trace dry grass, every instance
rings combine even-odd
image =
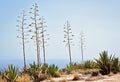
[[[85,72],[85,70],[83,69],[79,69],[78,72],[82,74],[86,73]]]
[[[7,82],[6,79],[2,79],[1,75],[0,77],[0,82]]]
[[[45,74],[39,74],[38,76],[40,81],[42,81],[48,78],[49,77]]]
[[[4,79],[0,78],[0,82],[8,82]]]
[[[73,80],[76,80],[74,81],[79,80],[80,80],[79,74],[77,73],[76,72],[73,76]]]
[[[54,75],[54,77],[60,77],[61,75],[62,74],[58,71],[56,71]]]
[[[24,74],[22,75],[17,78],[17,82],[32,82],[29,75],[28,74]]]
[[[110,77],[114,75],[111,71],[110,74],[107,75]]]

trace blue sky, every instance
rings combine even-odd
[[[118,57],[119,57],[120,51],[120,2],[119,0],[0,0],[0,30],[1,28],[0,35],[0,59],[21,59],[23,58],[21,49],[21,45],[18,43],[20,42],[16,37],[18,33],[16,30],[16,26],[17,22],[16,23],[17,18],[24,9],[27,13],[28,13],[32,4],[37,3],[39,7],[40,12],[40,16],[44,16],[46,20],[47,27],[47,31],[50,35],[50,39],[48,42],[49,46],[47,46],[46,51],[46,55],[47,59],[63,59],[68,58],[68,51],[67,47],[65,47],[63,42],[62,42],[64,38],[63,31],[63,26],[67,19],[68,21],[69,19],[71,26],[72,30],[75,36],[73,42],[76,45],[72,47],[72,58],[75,59],[80,59],[81,61],[81,56],[80,49],[78,45],[79,35],[81,31],[83,31],[85,36],[85,45],[86,47],[84,51],[84,58],[87,59],[91,59],[98,58],[100,52],[104,50],[108,50],[109,54],[114,54]],[[36,57],[35,48],[32,43],[27,43],[27,50],[26,48],[27,59],[35,59]],[[41,56],[43,59],[42,53],[41,51]]]

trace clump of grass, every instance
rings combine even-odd
[[[54,77],[60,77],[61,75],[62,74],[58,71],[56,71],[54,75]]]
[[[76,63],[71,63],[67,65],[66,70],[68,74],[74,73],[76,71],[80,68],[80,65]]]
[[[90,69],[88,69],[84,71],[84,73],[85,75],[93,73],[92,72],[92,70]]]
[[[93,69],[91,75],[94,76],[98,76],[99,74],[99,70],[95,69]]]
[[[79,69],[78,72],[82,74],[86,73],[85,72],[85,70],[83,69]]]
[[[94,76],[98,76],[99,72],[97,71],[93,71],[91,75]]]
[[[75,73],[73,79],[74,81],[79,80],[80,80],[79,74],[77,73]]]
[[[48,75],[50,76],[54,76],[56,71],[58,71],[58,67],[55,65],[53,64],[49,66],[47,72]]]
[[[32,65],[31,63],[30,66],[27,70],[27,72],[32,78],[34,82],[39,82],[39,78],[38,77],[40,70],[40,69],[36,63],[34,61]]]
[[[17,82],[32,82],[30,76],[27,74],[23,74],[17,78]]]
[[[2,78],[1,74],[0,77],[0,82],[6,82],[8,81],[4,78]]]

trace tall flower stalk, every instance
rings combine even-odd
[[[33,32],[33,34],[31,38],[32,39],[36,40],[35,41],[36,47],[37,61],[38,67],[40,66],[40,23],[39,19],[40,21],[39,15],[39,11],[38,6],[35,2],[34,6],[33,4],[31,9],[30,7],[30,12],[29,13],[33,16],[30,17],[32,21],[30,25],[28,26],[32,27],[29,32]],[[33,31],[33,29],[34,29],[34,30]]]
[[[44,65],[46,62],[46,55],[45,50],[46,52],[45,47],[46,49],[45,44],[48,42],[46,41],[50,39],[45,36],[49,36],[49,34],[46,34],[46,29],[44,28],[48,26],[45,25],[46,21],[45,23],[45,18],[42,16],[40,20],[42,20],[40,22],[41,26],[41,30],[40,35],[41,33],[41,37],[42,41],[41,39],[42,45],[43,54],[44,60]]]
[[[24,9],[21,16],[18,16],[18,21],[17,19],[18,25],[16,25],[18,33],[19,31],[20,33],[21,34],[16,37],[19,38],[20,38],[22,43],[22,49],[24,60],[24,70],[26,70],[26,59],[25,46],[25,42],[27,38],[28,34],[27,33],[28,28],[26,22],[26,15]]]
[[[71,28],[69,21],[66,21],[66,22],[64,26],[64,40],[65,44],[68,48],[69,53],[70,65],[72,63],[71,52],[71,46],[74,34],[73,36]]]

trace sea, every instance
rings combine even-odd
[[[21,59],[15,59],[17,60],[9,59],[10,60],[6,59],[8,60],[3,59],[5,60],[0,60],[0,71],[4,70],[8,68],[9,67],[7,66],[12,64],[17,67],[21,70],[23,69],[23,60]],[[45,61],[47,62],[46,63],[49,65],[56,64],[54,65],[58,66],[59,69],[65,68],[69,63],[69,59],[49,59]],[[36,61],[35,60],[27,60],[26,62],[27,64],[27,66],[28,68],[30,63],[31,65],[34,61],[36,64]],[[75,63],[81,63],[81,60],[79,59],[73,59],[72,62]],[[43,65],[43,61],[41,61],[42,63]]]

